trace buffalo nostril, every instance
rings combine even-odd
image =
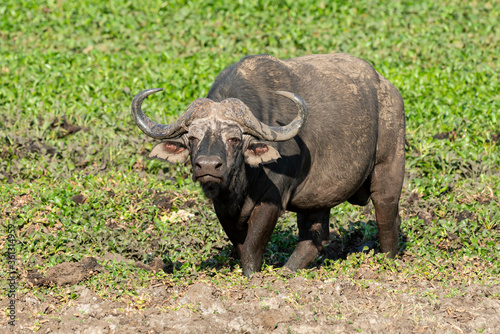
[[[201,173],[208,173],[219,172],[221,171],[223,166],[223,162],[219,157],[213,156],[208,157],[206,156],[200,156],[202,157],[198,157],[194,163],[194,170],[195,170]]]

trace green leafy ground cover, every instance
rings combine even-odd
[[[110,253],[147,264],[160,257],[166,271],[146,271],[133,264],[102,259],[103,271],[82,282],[103,298],[126,299],[139,303],[137,288],[156,282],[187,286],[201,279],[221,287],[245,285],[237,259],[206,199],[190,177],[190,166],[172,166],[145,158],[155,143],[142,134],[133,123],[128,107],[134,95],[145,88],[162,87],[164,92],[145,102],[152,118],[167,122],[179,116],[193,99],[204,96],[220,70],[246,55],[268,53],[281,59],[316,53],[345,52],[366,59],[399,89],[405,101],[407,120],[407,175],[401,203],[402,225],[401,257],[393,261],[365,248],[376,250],[376,228],[372,209],[343,205],[331,210],[331,242],[326,251],[310,268],[296,274],[312,281],[343,277],[361,285],[366,283],[358,274],[369,269],[373,281],[387,276],[402,282],[427,280],[458,296],[463,286],[473,283],[488,285],[500,283],[500,142],[499,29],[500,2],[427,1],[407,2],[253,1],[85,1],[81,2],[5,0],[0,5],[0,212],[2,257],[0,263],[2,273],[7,272],[6,249],[7,225],[14,224],[18,243],[16,250],[20,275],[18,293],[53,294],[66,301],[77,297],[62,287],[34,287],[27,278],[35,272],[44,274],[47,269],[63,262],[77,262],[90,255],[101,259]],[[296,245],[295,216],[288,212],[280,221],[265,255],[263,272],[274,277]]]

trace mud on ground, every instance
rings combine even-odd
[[[34,286],[67,286],[68,295],[77,297],[65,299],[55,298],[48,294],[43,299],[30,292],[16,296],[16,309],[18,318],[14,327],[9,326],[4,313],[0,323],[3,332],[7,329],[17,333],[129,333],[325,333],[333,332],[363,333],[500,333],[500,285],[485,286],[472,284],[461,287],[450,287],[460,292],[449,294],[450,286],[446,287],[440,282],[395,279],[389,276],[380,276],[366,268],[360,269],[356,280],[341,276],[327,280],[312,280],[284,271],[276,273],[257,273],[243,284],[236,285],[214,284],[200,277],[198,281],[188,286],[169,283],[159,280],[137,290],[137,296],[129,298],[102,298],[85,284],[85,279],[102,271],[102,267],[98,262],[107,259],[84,258],[80,263],[63,263],[49,269],[45,275],[31,272],[26,279]],[[136,262],[136,266],[146,270],[160,270],[163,264],[153,261],[151,266]],[[107,254],[107,258],[116,261],[128,261],[117,254]],[[0,304],[1,309],[5,309],[10,301],[4,299]]]

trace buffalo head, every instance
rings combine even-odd
[[[298,95],[288,92],[279,91],[274,93],[291,99],[298,108],[298,116],[288,125],[275,127],[264,124],[256,118],[250,110],[241,100],[234,98],[228,98],[218,103],[206,98],[200,98],[194,101],[177,121],[168,125],[156,123],[147,117],[140,107],[146,97],[163,89],[157,88],[142,91],[134,97],[131,107],[132,114],[137,125],[147,136],[165,140],[155,146],[149,156],[168,161],[172,163],[185,162],[190,154],[193,168],[193,179],[200,182],[207,197],[214,198],[218,194],[220,189],[228,186],[235,174],[241,167],[245,163],[252,167],[276,161],[280,156],[277,150],[269,143],[280,141],[286,141],[296,136],[307,119],[308,109],[304,100]]]

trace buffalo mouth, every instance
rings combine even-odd
[[[218,183],[218,184],[222,183],[223,179],[220,177],[208,174],[204,174],[206,175],[196,176],[195,181],[198,181],[203,184],[214,183]]]
[[[204,193],[207,198],[214,199],[218,196],[223,183],[223,178],[208,174],[206,174],[201,176],[196,177],[195,181],[199,181]]]

